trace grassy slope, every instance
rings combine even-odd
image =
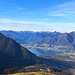
[[[9,74],[8,75],[56,75],[52,73],[40,72],[27,72],[25,73],[21,73]],[[6,75],[8,74],[4,74]]]
[[[9,74],[0,74],[1,75],[69,75],[67,74],[66,74],[58,72],[51,73],[47,72],[49,73],[45,72],[24,72],[26,73],[21,73]]]

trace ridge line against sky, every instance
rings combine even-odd
[[[50,31],[54,32],[52,31],[68,32],[75,31],[75,0],[62,0],[64,1],[56,0],[0,0],[0,30],[7,30],[22,31]]]

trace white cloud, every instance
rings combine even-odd
[[[24,10],[28,8],[17,7],[16,11],[17,10]]]
[[[51,19],[45,18],[41,19],[37,19],[37,20],[42,21],[47,21]]]
[[[75,1],[70,1],[63,4],[60,4],[51,8],[53,10],[48,13],[48,16],[57,16],[70,17],[75,17]]]
[[[55,23],[45,22],[41,22],[37,21],[39,22],[35,21],[37,22],[33,21],[28,21],[14,20],[10,19],[0,18],[0,30],[8,30],[21,31],[54,31],[67,32],[75,31],[75,23]]]

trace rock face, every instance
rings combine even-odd
[[[0,71],[4,70],[6,68],[11,68],[19,66],[26,66],[35,64],[40,63],[40,61],[38,57],[32,53],[27,50],[27,49],[23,47],[18,43],[14,40],[5,36],[4,35],[0,33]]]

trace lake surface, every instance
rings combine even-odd
[[[60,53],[58,51],[48,50],[49,51],[45,50],[44,50],[36,48],[29,48],[28,50],[38,56],[45,56],[52,55],[56,55]]]

